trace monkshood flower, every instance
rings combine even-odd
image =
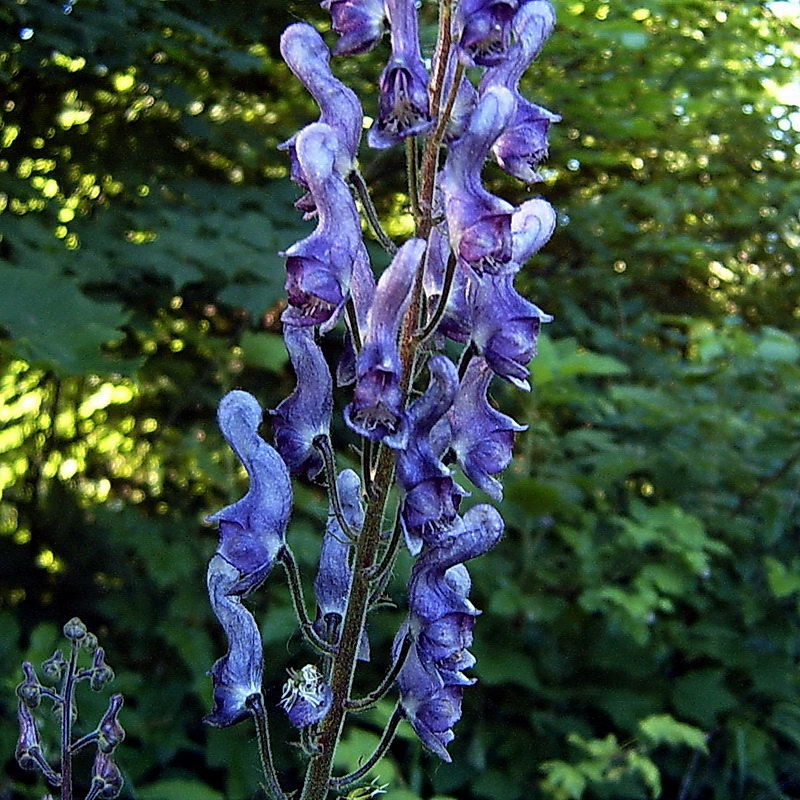
[[[321,6],[330,12],[332,20],[332,29],[341,36],[334,48],[335,55],[352,55],[366,53],[373,49],[381,39],[385,29],[385,14],[383,0],[323,0]]]
[[[482,355],[494,373],[504,378],[525,392],[530,390],[527,365],[536,353],[536,343],[541,323],[552,321],[552,317],[523,297],[513,288],[513,274],[507,273],[502,275],[486,276],[477,288],[473,322],[472,341],[478,353]]]
[[[549,0],[533,0],[522,6],[514,18],[513,27],[516,40],[501,63],[487,70],[482,79],[479,90],[483,93],[493,86],[503,86],[513,93],[517,101],[515,113],[507,126],[492,146],[492,152],[498,163],[506,172],[529,184],[543,180],[536,167],[548,154],[548,131],[551,123],[560,121],[560,116],[530,102],[519,93],[519,81],[538,53],[552,30],[555,22],[555,14]]]
[[[513,214],[511,223],[512,239],[512,260],[516,268],[523,266],[551,237],[556,225],[557,218],[553,207],[546,201],[540,198],[534,198],[521,204]]]
[[[392,55],[380,78],[379,85],[380,91],[378,119],[368,132],[368,141],[371,147],[382,149],[390,147],[407,137],[419,134],[428,129],[432,123],[429,111],[428,96],[428,83],[429,77],[421,56],[418,31],[417,8],[415,0],[386,0],[386,9],[391,27]]]
[[[93,763],[92,774],[92,784],[85,800],[95,800],[99,798],[110,800],[117,797],[123,788],[124,780],[122,775],[111,754],[98,752]]]
[[[124,697],[120,694],[115,694],[110,698],[108,708],[98,724],[97,729],[98,738],[97,745],[99,750],[104,753],[110,753],[125,739],[125,731],[118,719],[118,715],[124,703]]]
[[[353,574],[351,561],[352,547],[332,510],[329,513],[322,544],[318,571],[314,585],[318,613],[313,627],[323,640],[337,645],[339,639],[341,624],[344,618]],[[339,474],[337,482],[338,493],[345,520],[352,531],[360,531],[364,521],[364,511],[361,499],[361,482],[357,473],[347,468]],[[369,643],[365,630],[360,644],[359,659],[369,661]]]
[[[298,671],[289,671],[290,676],[284,685],[280,706],[286,713],[291,723],[298,728],[303,728],[320,722],[327,714],[332,703],[333,697],[331,688],[317,668],[312,665],[307,665]]]
[[[284,329],[284,339],[297,379],[296,389],[271,412],[276,448],[292,473],[303,473],[310,479],[314,478],[323,467],[322,457],[313,444],[315,437],[328,434],[333,404],[331,375],[321,349],[315,342],[313,329],[286,325]]]
[[[288,470],[280,455],[257,434],[262,417],[261,407],[253,396],[241,390],[234,390],[224,396],[218,407],[218,422],[223,435],[246,469],[250,478],[250,488],[242,499],[207,517],[207,521],[220,523],[220,543],[216,552],[239,573],[239,580],[227,590],[244,596],[254,589],[266,578],[285,539],[285,533],[291,511],[292,493]]]
[[[481,171],[491,146],[510,120],[515,108],[514,96],[504,87],[492,87],[484,93],[470,119],[469,126],[462,136],[450,146],[445,164],[440,176],[440,183],[451,244],[459,259],[479,274],[498,272],[512,257],[511,218],[514,208],[510,203],[489,193],[482,184]]]
[[[404,494],[402,503],[401,518],[408,548],[412,555],[420,553],[423,543],[434,544],[444,536],[453,535],[453,527],[456,522],[458,504],[464,492],[454,482],[449,471],[432,448],[430,437],[432,429],[451,407],[458,387],[458,377],[456,367],[442,354],[431,358],[428,364],[430,379],[426,392],[411,405],[407,412],[408,441],[405,449],[397,455],[396,479]]]
[[[490,67],[499,63],[504,59],[510,43],[512,21],[519,6],[518,0],[462,0],[458,7],[456,26],[460,56],[463,62],[469,66],[483,66]]]
[[[21,768],[27,770],[35,770],[43,759],[41,747],[41,737],[33,714],[28,704],[20,699],[18,706],[19,736],[15,751],[15,758]]]
[[[396,653],[404,637],[409,633],[414,641],[397,680],[402,707],[407,718],[424,744],[445,761],[451,761],[445,747],[455,738],[451,728],[460,718],[463,687],[475,682],[460,672],[474,665],[475,659],[466,649],[471,645],[474,620],[480,613],[469,600],[470,580],[464,562],[488,552],[501,538],[504,526],[501,515],[490,505],[478,505],[465,514],[461,531],[433,546],[426,547],[414,565],[409,584],[409,622],[398,633],[393,648]]]
[[[261,636],[252,614],[244,607],[239,593],[240,575],[238,570],[221,555],[216,555],[210,560],[207,576],[207,584],[211,606],[225,632],[229,647],[228,653],[217,661],[210,671],[213,683],[214,709],[203,720],[214,727],[227,727],[243,720],[251,714],[246,703],[249,697],[260,693],[263,673],[263,654]]]
[[[346,178],[353,169],[362,131],[363,111],[355,93],[333,76],[329,65],[330,53],[322,38],[315,28],[305,23],[295,23],[285,30],[280,41],[281,54],[292,71],[304,85],[320,107],[320,122],[330,125],[337,137],[339,146],[336,152],[334,166],[339,175]],[[289,151],[292,169],[292,179],[306,190],[310,189],[303,165],[297,156],[296,147],[297,133],[279,146],[280,149]],[[308,216],[316,210],[314,195],[308,194],[294,204]]]
[[[314,232],[282,253],[287,260],[287,277],[286,284],[289,306],[282,316],[282,321],[288,325],[308,326],[319,325],[323,334],[334,326],[347,299],[354,261],[367,258],[362,238],[359,216],[350,190],[335,166],[339,146],[336,134],[330,126],[322,123],[311,123],[297,135],[295,143],[297,154],[318,211],[318,223]]]
[[[487,400],[487,392],[494,374],[485,360],[475,356],[468,365],[455,400],[447,418],[450,425],[450,447],[468,478],[495,500],[502,501],[503,489],[499,481],[493,477],[505,470],[511,460],[515,434],[527,429],[527,425],[520,425],[511,418],[492,407]]]
[[[359,253],[354,263],[350,286],[350,294],[355,310],[355,323],[362,341],[366,334],[368,314],[373,302],[376,286],[375,279],[369,262],[367,253],[365,249]],[[346,318],[347,328],[344,339],[344,348],[336,369],[336,376],[337,386],[346,386],[354,382],[356,378],[356,355],[350,318]]]
[[[391,447],[401,449],[406,446],[407,434],[400,381],[402,371],[398,346],[398,338],[403,316],[409,305],[415,274],[426,247],[425,239],[414,238],[409,240],[399,249],[390,265],[381,276],[376,288],[373,302],[367,317],[367,327],[356,369],[356,385],[352,401],[344,410],[345,422],[357,433],[372,440],[381,440]]]

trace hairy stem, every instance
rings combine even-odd
[[[368,187],[361,173],[357,169],[350,173],[349,179],[357,193],[366,217],[377,239],[383,248],[393,255],[397,252],[397,247],[392,241],[383,229],[378,215],[369,193]]]
[[[354,699],[348,701],[347,706],[348,710],[355,711],[362,711],[367,709],[373,705],[384,696],[389,691],[402,668],[405,662],[412,644],[411,636],[407,634],[403,641],[397,656],[392,666],[377,688],[362,698]]]
[[[417,338],[418,342],[422,344],[428,340],[435,332],[444,315],[446,310],[453,281],[457,262],[455,255],[451,253],[447,263],[443,282],[442,291],[439,301],[431,317],[424,328],[418,333]]]
[[[79,645],[73,638],[70,643],[70,657],[65,676],[62,694],[63,700],[61,707],[62,714],[61,721],[61,800],[72,800],[73,796],[72,777],[72,753],[71,749],[72,729],[72,715],[76,683],[76,670]]]
[[[411,210],[416,223],[418,224],[420,217],[418,167],[416,149],[416,137],[411,136],[405,139],[406,155],[407,183]]]
[[[329,497],[337,521],[345,537],[351,542],[355,542],[357,535],[351,528],[344,516],[338,491],[336,468],[334,455],[329,436],[321,435],[314,438],[313,445],[322,455]]]
[[[74,754],[97,741],[99,736],[96,730],[76,740],[70,747],[71,753]]]
[[[398,550],[402,534],[402,524],[400,514],[401,507],[398,507],[395,523],[390,540],[380,562],[375,566],[372,570],[368,571],[367,577],[372,581],[374,587],[382,591],[382,584],[384,579],[391,569]]]
[[[316,632],[308,615],[304,598],[299,568],[292,552],[288,546],[284,545],[278,553],[277,557],[285,569],[295,611],[300,627],[304,636],[312,645],[325,654],[330,655],[336,653],[336,648],[321,638]]]
[[[360,352],[362,348],[361,332],[360,331],[356,309],[352,296],[350,296],[347,301],[345,308],[348,322],[349,322],[350,333],[356,353]]]
[[[246,705],[250,710],[254,720],[257,734],[258,746],[265,783],[265,789],[270,800],[287,800],[286,796],[281,788],[274,765],[272,756],[267,714],[261,694],[254,694],[246,699]]]
[[[356,782],[368,773],[380,760],[386,753],[392,742],[398,726],[403,718],[403,713],[398,704],[395,709],[373,753],[361,767],[348,775],[337,778],[331,780],[331,786],[339,791]]]

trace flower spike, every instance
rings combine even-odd
[[[242,499],[207,517],[207,521],[220,523],[220,544],[216,552],[238,572],[239,580],[227,587],[226,591],[244,596],[261,584],[271,570],[278,551],[283,544],[291,509],[292,494],[288,471],[284,462],[275,450],[264,442],[257,433],[262,416],[261,408],[253,396],[241,390],[234,390],[223,397],[218,409],[218,421],[224,436],[245,467],[250,477],[250,488]]]

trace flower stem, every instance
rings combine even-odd
[[[441,295],[438,303],[431,317],[424,328],[417,335],[417,341],[421,344],[427,341],[435,332],[444,315],[446,310],[453,281],[457,262],[455,255],[451,253],[446,266]]]
[[[337,790],[343,789],[354,783],[367,774],[380,760],[386,753],[394,738],[398,726],[404,716],[399,704],[395,708],[377,746],[372,754],[360,768],[349,774],[341,777],[332,779],[330,783],[333,788]]]
[[[419,184],[418,167],[416,149],[416,137],[411,136],[405,139],[406,155],[407,181],[409,197],[412,214],[417,225],[420,218],[419,195]]]
[[[61,723],[61,800],[72,800],[73,796],[72,775],[72,752],[71,748],[72,728],[72,715],[76,683],[76,674],[77,658],[80,645],[73,639],[70,643],[70,657],[65,676],[62,694],[63,700],[61,707],[62,714]]]
[[[376,209],[371,199],[367,185],[363,177],[359,171],[356,169],[350,173],[349,180],[356,190],[364,212],[371,227],[377,239],[383,248],[393,256],[397,251],[397,247],[392,241],[383,229]]]
[[[277,557],[285,569],[294,607],[298,622],[305,637],[311,644],[323,653],[330,655],[336,653],[336,648],[321,638],[316,632],[308,615],[303,594],[299,568],[292,552],[288,546],[284,545],[279,551]]]
[[[272,758],[267,712],[263,702],[263,697],[260,693],[251,695],[245,702],[252,714],[257,732],[258,746],[265,782],[265,789],[270,800],[287,800],[279,782]]]
[[[389,691],[402,668],[408,655],[412,642],[411,636],[407,634],[403,642],[396,658],[390,669],[377,688],[362,698],[354,699],[348,701],[347,706],[348,710],[355,711],[362,711],[371,707]]]
[[[344,516],[338,491],[335,459],[329,436],[325,435],[319,435],[313,439],[313,445],[322,455],[325,473],[328,486],[328,493],[336,519],[345,537],[351,542],[355,542],[357,535],[351,528]]]

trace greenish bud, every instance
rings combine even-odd
[[[96,636],[92,633],[88,632],[82,641],[81,646],[91,652],[93,652],[97,649],[98,645],[98,641]]]
[[[41,701],[41,690],[42,688],[32,664],[26,661],[21,664],[25,678],[16,688],[16,693],[19,699],[27,708],[32,709],[38,707]]]
[[[61,650],[56,650],[53,655],[42,663],[42,672],[45,677],[53,681],[57,681],[62,677],[64,669],[68,666],[64,658]]]

